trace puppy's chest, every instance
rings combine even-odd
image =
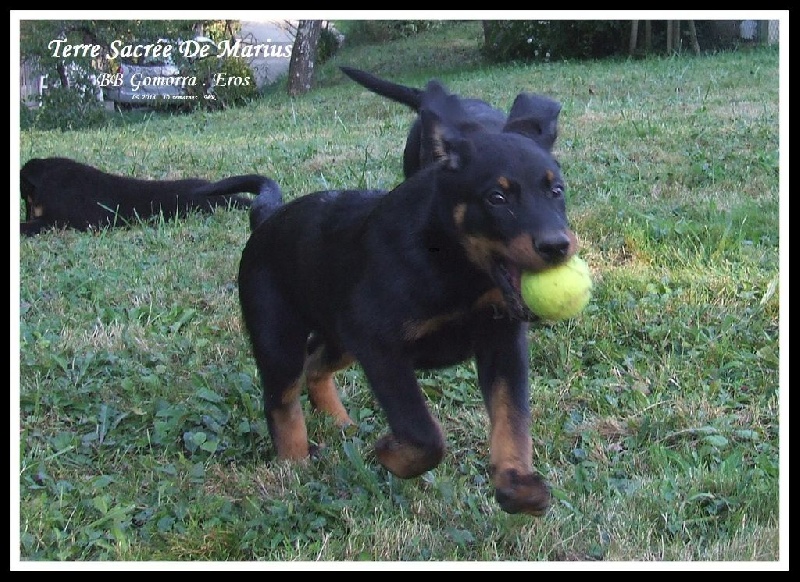
[[[501,293],[493,289],[481,295],[478,299],[467,306],[447,308],[442,309],[432,315],[410,315],[405,318],[402,324],[403,338],[408,341],[412,341],[435,334],[448,334],[461,335],[468,332],[472,328],[481,324],[488,318],[499,318],[504,316]]]
[[[425,318],[407,318],[402,325],[402,336],[406,351],[412,358],[418,367],[433,368],[454,365],[467,359],[473,355],[475,346],[492,326],[508,323],[508,315],[502,308],[491,303],[484,303],[467,310],[456,310]]]

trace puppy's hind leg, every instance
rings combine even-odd
[[[304,372],[311,402],[314,407],[332,416],[338,426],[343,427],[355,424],[342,404],[332,375],[337,371],[346,367],[352,363],[353,359],[330,345],[323,342],[316,334],[312,334],[307,350],[308,354],[306,359]]]
[[[239,281],[240,300],[244,322],[248,331],[263,390],[264,410],[270,434],[278,459],[299,460],[309,456],[309,446],[306,427],[300,399],[306,342],[310,331],[300,320],[275,286],[266,270],[242,268],[240,272]]]

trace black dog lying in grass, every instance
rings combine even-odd
[[[258,175],[244,175],[231,177],[215,182],[199,179],[165,180],[145,180],[109,174],[91,166],[69,159],[56,157],[29,160],[20,171],[21,195],[25,205],[25,222],[20,223],[20,232],[24,235],[33,235],[52,227],[66,227],[82,230],[112,226],[125,226],[133,220],[162,215],[166,218],[181,216],[192,210],[209,211],[218,206],[250,208],[252,199],[236,193],[258,193],[277,186],[271,179]]]
[[[468,131],[458,121],[471,115],[463,101],[432,80],[422,94],[419,109],[419,148],[432,160],[391,192],[346,190],[312,193],[282,205],[278,189],[259,197],[254,229],[240,259],[238,283],[242,313],[263,387],[265,415],[278,459],[305,459],[311,452],[299,393],[305,383],[313,406],[331,415],[343,427],[353,422],[339,399],[332,374],[353,362],[359,362],[387,419],[390,431],[375,443],[377,460],[399,478],[413,478],[437,466],[445,457],[446,443],[439,424],[428,409],[414,370],[447,367],[474,357],[490,423],[490,473],[499,505],[509,513],[544,514],[550,500],[549,486],[532,468],[531,416],[529,408],[527,322],[533,318],[521,299],[520,278],[523,270],[535,271],[564,262],[576,252],[577,243],[566,216],[563,183],[558,163],[549,151],[553,141],[541,131],[540,119],[511,114],[502,131]]]
[[[447,124],[458,128],[461,132],[466,134],[477,131],[498,133],[507,128],[508,122],[517,119],[524,119],[525,131],[546,149],[551,150],[557,136],[557,122],[561,107],[558,102],[546,97],[530,93],[519,93],[513,104],[507,120],[505,113],[478,99],[454,97],[459,100],[459,107],[441,112]],[[404,86],[381,79],[369,73],[349,67],[343,66],[339,68],[350,78],[374,93],[405,105],[418,113],[425,96],[425,90]],[[436,159],[435,153],[427,150],[423,136],[421,120],[418,116],[410,129],[405,148],[403,162],[404,175],[408,178],[420,169]]]

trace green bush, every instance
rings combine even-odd
[[[483,49],[484,57],[491,62],[552,60],[600,58],[625,54],[629,37],[630,25],[629,21],[485,21],[484,26],[485,43]]]
[[[182,70],[182,75],[197,76],[199,84],[187,87],[187,93],[198,98],[185,102],[193,107],[202,107],[212,109],[225,109],[245,104],[258,96],[258,90],[255,75],[244,58],[215,58],[211,57],[199,60]],[[208,94],[212,94],[216,99],[207,99]]]
[[[346,31],[346,42],[351,46],[386,42],[412,36],[421,32],[438,28],[444,25],[445,21],[425,20],[377,20],[369,21],[364,20],[349,22]]]
[[[225,85],[218,85],[214,87],[214,93],[223,108],[237,106],[245,104],[257,97],[258,93],[255,75],[245,60],[241,58],[224,58],[219,61],[218,73],[222,74],[229,83]]]
[[[109,119],[102,102],[98,100],[91,86],[75,85],[71,87],[55,87],[50,89],[41,97],[40,106],[36,111],[30,110],[21,119],[21,127],[33,127],[44,130],[58,129],[63,130],[73,130],[93,128],[105,125]],[[23,110],[28,108],[23,105]]]
[[[336,54],[342,43],[342,37],[337,31],[329,26],[324,26],[321,30],[317,51],[316,64],[323,64]]]
[[[23,130],[31,129],[34,126],[36,118],[36,111],[30,107],[22,100],[20,100],[20,129]]]

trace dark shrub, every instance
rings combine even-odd
[[[438,28],[444,25],[445,21],[417,20],[360,20],[348,22],[345,33],[347,45],[357,45],[379,43],[409,37],[421,32]]]
[[[515,21],[484,21],[485,42],[483,49],[484,58],[492,62],[603,58],[627,53],[631,21],[583,21],[563,20],[541,21]]]

